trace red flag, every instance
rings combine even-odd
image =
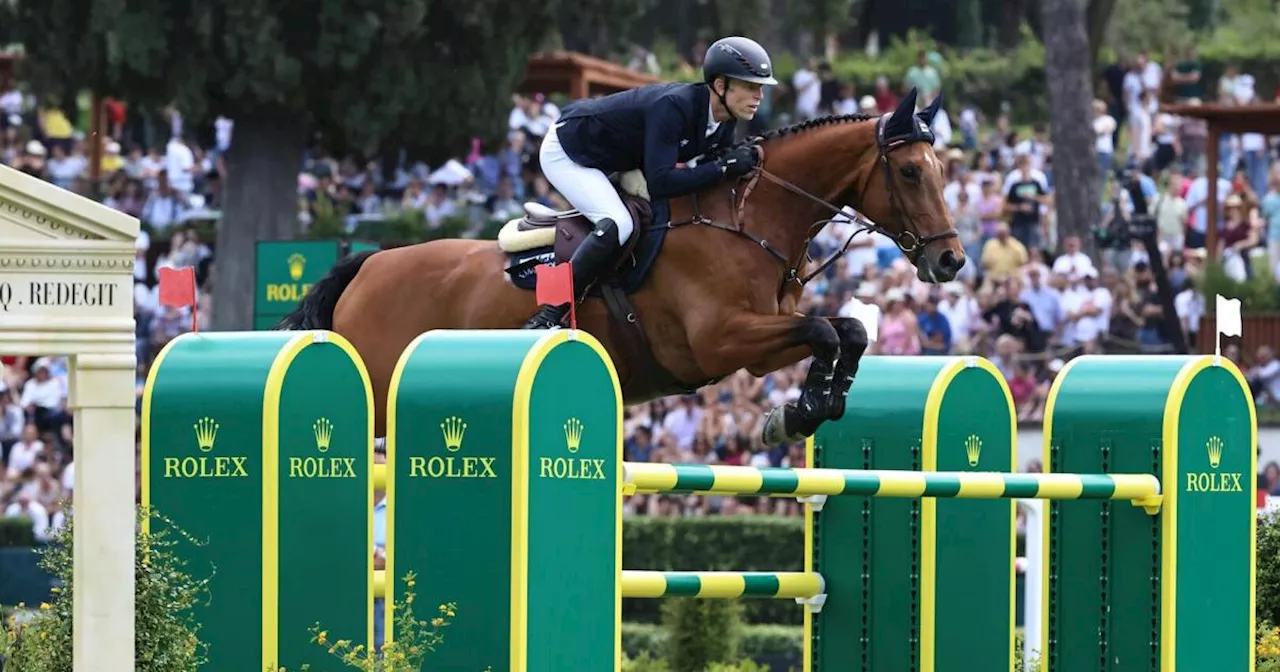
[[[190,306],[192,313],[192,332],[198,332],[197,317],[197,293],[194,272],[194,268],[188,267],[177,269],[169,267],[161,267],[157,270],[159,281],[159,301],[161,305],[180,307]]]
[[[536,302],[545,305],[557,305],[568,303],[570,307],[570,328],[576,329],[576,317],[572,270],[570,262],[566,262],[552,266],[545,263],[536,267]]]

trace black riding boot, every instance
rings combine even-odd
[[[621,247],[615,222],[611,219],[605,218],[596,223],[594,234],[589,235],[575,251],[570,261],[572,267],[574,291],[580,301],[602,271],[614,260]],[[552,329],[565,326],[563,321],[569,312],[569,304],[543,306],[541,310],[524,325],[523,329]]]

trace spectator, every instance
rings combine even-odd
[[[1027,248],[1042,246],[1045,239],[1042,229],[1041,207],[1050,204],[1047,178],[1042,172],[1032,167],[1032,156],[1027,153],[1019,153],[1015,161],[1016,168],[1007,177],[1005,183],[1005,212],[1009,215],[1010,229],[1014,237]]]
[[[879,339],[874,346],[878,354],[889,355],[918,355],[921,351],[921,346],[918,319],[908,306],[904,292],[896,287],[889,290],[885,295],[887,304],[884,315],[879,326]]]
[[[54,377],[51,371],[49,358],[42,358],[33,365],[33,377],[28,380],[24,386],[20,403],[26,415],[27,422],[35,424],[41,431],[52,428],[58,429],[71,419],[66,409],[67,391],[65,379],[61,377]]]
[[[1280,406],[1280,362],[1275,355],[1274,345],[1268,344],[1258,347],[1255,365],[1247,369],[1246,378],[1254,395],[1257,405],[1262,406],[1266,405]]]
[[[948,319],[938,311],[940,297],[931,291],[918,318],[919,336],[921,343],[920,355],[944,355],[951,353],[952,343],[952,335]]]
[[[44,453],[44,444],[39,438],[39,431],[35,423],[27,423],[23,429],[20,440],[16,442],[10,447],[7,465],[9,469],[22,473],[34,467],[37,461]]]
[[[1010,235],[1010,225],[1002,221],[996,225],[995,236],[987,241],[982,248],[981,261],[984,272],[990,279],[995,280],[1007,279],[1014,276],[1029,259],[1027,249],[1023,242]]]

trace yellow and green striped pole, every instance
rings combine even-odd
[[[801,468],[761,468],[716,465],[641,463],[624,463],[626,488],[628,493],[658,493],[789,496],[840,495],[917,498],[1093,500],[1129,500],[1153,514],[1158,511],[1161,500],[1160,480],[1152,474],[1069,474],[974,472],[927,472]]]
[[[672,572],[623,570],[621,577],[622,596],[626,598],[693,597],[706,598],[727,598],[750,597],[789,599],[809,599],[825,593],[825,581],[821,574],[810,572]]]

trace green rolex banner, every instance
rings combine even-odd
[[[256,283],[254,312],[256,329],[270,328],[280,317],[294,310],[313,285],[328,272],[340,257],[340,242],[335,240],[325,241],[258,241],[256,251]]]

